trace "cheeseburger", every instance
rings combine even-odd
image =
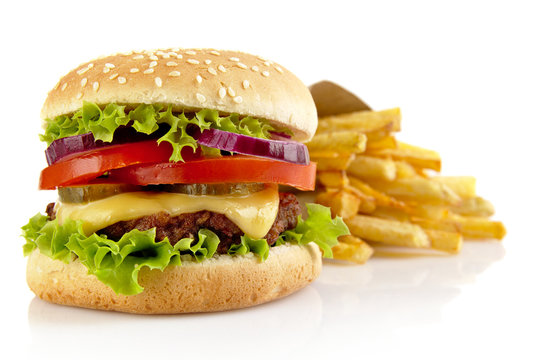
[[[24,253],[28,256],[27,281],[30,288],[38,297],[54,303],[90,308],[137,313],[176,313],[218,311],[252,306],[285,296],[311,283],[321,271],[321,253],[330,258],[338,237],[349,232],[340,218],[332,219],[329,209],[315,204],[306,204],[307,217],[301,218],[302,209],[294,194],[280,189],[314,190],[316,168],[302,142],[312,138],[317,126],[316,108],[309,92],[302,82],[285,68],[269,60],[239,52],[205,49],[168,49],[120,54],[100,58],[81,65],[64,76],[49,93],[42,110],[44,133],[39,137],[47,143],[46,156],[48,166],[40,172],[39,189],[58,191],[58,201],[47,205],[45,214],[37,214],[23,227]]]

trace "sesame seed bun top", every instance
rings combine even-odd
[[[42,109],[41,115],[43,119],[50,119],[60,115],[70,114],[81,108],[83,100],[103,105],[110,103],[133,105],[142,103],[172,105],[174,111],[195,111],[202,108],[215,109],[223,113],[232,113],[264,119],[292,130],[297,141],[306,141],[312,137],[317,127],[317,114],[313,100],[306,86],[294,75],[283,67],[269,60],[241,52],[208,49],[165,49],[160,50],[124,53],[100,58],[81,65],[64,76],[49,93]]]

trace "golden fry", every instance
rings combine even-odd
[[[401,125],[401,113],[399,108],[395,108],[381,111],[361,111],[331,116],[323,117],[319,119],[318,128],[318,133],[342,130],[354,130],[364,132],[371,132],[379,130],[384,130],[388,132],[394,131],[392,132],[400,131]]]
[[[467,239],[495,239],[502,240],[506,233],[506,230],[502,222],[498,221],[492,221],[486,218],[478,217],[464,217],[457,215],[452,215],[447,219],[439,221],[427,219],[412,218],[412,221],[424,228],[452,232],[459,232]]]
[[[330,157],[318,157],[311,155],[312,161],[316,162],[318,171],[330,171],[345,170],[348,168],[354,157],[353,153],[344,156]]]
[[[410,216],[422,218],[436,220],[440,220],[448,217],[449,213],[449,209],[447,207],[443,206],[419,203],[414,205],[410,206],[406,209],[407,212]]]
[[[348,168],[348,172],[357,177],[379,179],[390,181],[394,180],[396,177],[396,168],[395,164],[392,160],[366,156],[361,155],[357,155],[350,164]]]
[[[441,205],[448,205],[460,203],[461,199],[449,188],[444,184],[433,181],[431,179],[419,178],[408,178],[404,179],[398,179],[392,182],[375,181],[371,179],[365,179],[368,184],[376,189],[401,200]]]
[[[444,184],[452,190],[459,196],[462,198],[470,198],[476,196],[476,181],[475,177],[471,176],[436,176],[431,179],[437,182]]]
[[[359,264],[363,264],[373,255],[374,251],[368,244],[357,237],[349,235],[339,237],[339,243],[332,248],[333,254],[333,258],[343,260],[354,262]]]
[[[367,135],[366,151],[375,151],[385,149],[395,149],[397,146],[397,141],[394,136],[388,135],[386,134],[380,137],[376,137],[372,132]]]
[[[333,216],[339,216],[345,219],[353,216],[357,214],[361,201],[362,200],[349,192],[341,190],[342,191],[330,191],[318,194],[316,197],[316,202],[322,205],[330,207]]]
[[[355,216],[345,220],[352,234],[366,240],[383,243],[391,245],[403,246],[420,248],[429,247],[430,243],[428,237],[422,229],[422,228],[416,225],[399,221],[389,220],[360,215]]]
[[[494,207],[491,202],[481,197],[473,197],[471,198],[463,199],[461,203],[450,207],[451,211],[457,214],[465,216],[484,217],[488,217],[493,215],[495,211]]]
[[[349,185],[349,179],[347,176],[345,171],[321,171],[317,173],[317,179],[319,183],[328,188],[342,188]]]
[[[391,207],[395,208],[402,209],[406,207],[405,203],[374,189],[364,182],[357,178],[353,177],[349,177],[350,185],[366,195],[374,198],[378,207]]]
[[[431,247],[434,249],[443,251],[451,253],[457,253],[461,250],[463,241],[462,234],[455,232],[450,232],[437,230],[425,229],[425,233],[426,233],[431,243]]]
[[[376,217],[390,220],[394,220],[404,222],[409,222],[410,217],[407,212],[404,211],[406,210],[387,207],[378,207],[371,215]]]
[[[390,157],[395,160],[401,160],[406,162],[415,167],[434,170],[439,172],[441,169],[441,159],[438,152],[411,145],[399,141],[396,149],[384,149],[367,152],[367,155],[376,156],[385,158]]]
[[[417,171],[413,166],[406,162],[402,161],[395,161],[396,174],[396,178],[410,178],[419,177],[419,175]]]
[[[342,153],[361,153],[365,151],[366,145],[366,137],[362,132],[354,131],[337,131],[333,132],[329,132],[315,135],[310,142],[306,143],[306,145],[311,153],[319,151],[327,151],[330,149],[335,152]]]

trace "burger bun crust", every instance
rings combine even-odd
[[[314,135],[317,125],[317,111],[309,90],[297,77],[281,65],[257,56],[235,51],[204,49],[165,49],[150,51],[133,52],[99,58],[83,64],[65,75],[49,93],[41,112],[42,119],[52,119],[60,115],[70,115],[82,108],[83,100],[102,105],[113,103],[135,106],[139,104],[159,104],[172,107],[174,111],[196,111],[204,108],[217,110],[223,114],[233,113],[267,120],[272,124],[287,128],[293,132],[293,139],[299,141],[307,141]]]
[[[164,271],[142,268],[139,274],[139,284],[144,287],[144,291],[136,295],[129,296],[116,294],[113,290],[88,273],[86,267],[76,259],[68,264],[58,260],[54,260],[42,254],[37,250],[30,254],[27,266],[27,282],[31,290],[41,299],[58,304],[88,308],[142,314],[168,314],[221,311],[249,307],[284,297],[304,287],[313,281],[321,271],[321,253],[316,245],[310,244],[305,246],[286,244],[271,248],[268,259],[262,263],[254,254],[239,256],[219,255],[199,263],[183,258],[181,266],[169,266]]]

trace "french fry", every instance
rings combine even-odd
[[[332,249],[333,253],[333,258],[343,260],[354,262],[359,264],[363,264],[373,255],[374,251],[367,243],[363,241],[359,238],[351,235],[340,236],[337,246],[336,244]]]
[[[395,131],[400,131],[401,125],[401,113],[399,108],[390,109],[381,111],[361,111],[331,116],[323,117],[319,119],[318,128],[318,133],[342,130],[354,130],[364,132],[371,132],[379,130],[384,130],[388,132]]]
[[[434,170],[439,172],[441,169],[441,160],[440,155],[436,151],[430,150],[400,142],[399,141],[396,149],[384,149],[367,152],[367,155],[376,156],[385,158],[390,157],[395,160],[400,160],[405,161],[415,167]]]
[[[402,161],[395,161],[396,174],[396,178],[412,178],[417,177],[419,176],[417,170],[413,166],[406,162]]]
[[[348,172],[357,177],[379,179],[390,181],[394,180],[396,177],[396,168],[395,164],[392,160],[360,155],[356,155],[350,164],[347,170]]]
[[[437,230],[425,229],[425,233],[426,233],[429,239],[431,244],[431,248],[438,250],[444,251],[450,253],[457,253],[461,250],[463,242],[463,238],[461,234],[456,232],[450,232]]]
[[[441,220],[447,218],[449,214],[449,210],[448,207],[435,205],[418,203],[413,206],[409,206],[405,211],[411,216],[428,219],[437,220]]]
[[[317,179],[319,183],[328,188],[342,188],[349,185],[349,179],[347,176],[345,171],[321,171],[317,173]]]
[[[385,134],[381,137],[377,138],[369,133],[366,138],[371,140],[366,142],[366,151],[375,151],[385,149],[393,149],[397,147],[397,141],[394,136]]]
[[[333,156],[326,157],[321,154],[317,154],[320,156],[311,155],[311,160],[317,163],[317,169],[320,171],[332,171],[345,170],[348,168],[354,157],[354,155],[352,154]],[[334,153],[329,153],[332,155]]]
[[[366,195],[374,198],[377,206],[386,207],[390,207],[395,208],[402,209],[406,207],[405,203],[374,189],[364,182],[357,178],[353,177],[349,177],[350,185]]]
[[[334,131],[332,132],[324,133],[315,135],[310,142],[306,143],[306,145],[311,153],[314,152],[331,149],[336,152],[341,153],[361,153],[365,151],[366,145],[366,137],[362,132],[354,131]]]
[[[435,181],[444,184],[452,190],[459,196],[462,198],[470,198],[476,196],[476,181],[475,177],[471,176],[436,176],[431,178]]]
[[[368,214],[372,214],[376,209],[377,205],[376,199],[373,197],[364,193],[356,188],[348,185],[343,188],[360,199],[360,202],[358,210],[359,213]]]
[[[484,217],[488,217],[493,215],[495,211],[493,206],[491,202],[481,197],[473,197],[471,198],[463,199],[460,204],[451,206],[450,209],[454,213],[465,216]]]
[[[404,222],[409,222],[409,216],[403,209],[399,209],[386,207],[378,207],[370,215],[380,218],[391,220],[394,220]]]
[[[331,212],[333,216],[339,216],[345,219],[353,216],[357,214],[361,201],[362,200],[349,192],[341,190],[335,192],[331,191],[318,194],[316,197],[316,202],[323,205],[331,208]]]
[[[430,242],[428,237],[421,227],[413,224],[361,215],[357,215],[353,217],[345,220],[352,234],[366,240],[392,245],[422,248],[430,247]]]
[[[450,232],[459,232],[467,239],[495,239],[502,240],[506,233],[506,230],[502,222],[498,221],[493,221],[486,218],[478,217],[464,217],[457,215],[452,215],[447,219],[439,221],[427,219],[413,218],[411,221],[426,229],[440,230]]]
[[[372,179],[366,179],[367,183],[374,188],[400,200],[441,205],[447,205],[458,204],[461,200],[459,196],[454,193],[451,189],[444,184],[433,181],[431,179],[417,178],[408,178],[404,179],[397,179],[392,182],[373,181]]]

